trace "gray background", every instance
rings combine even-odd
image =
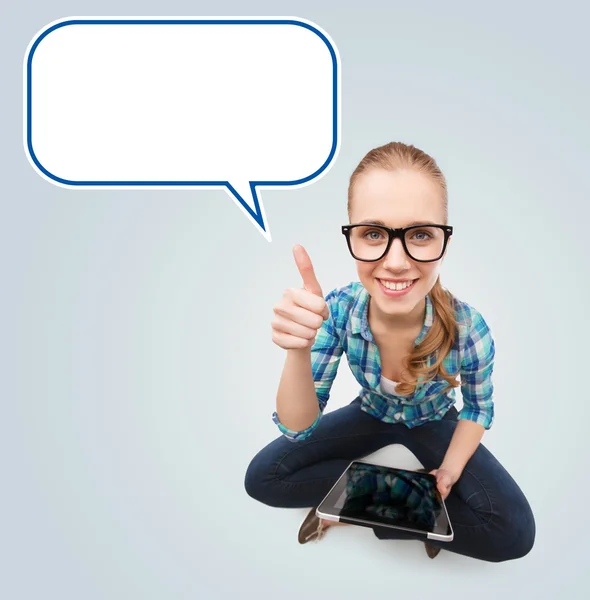
[[[117,0],[87,3],[56,1],[3,3],[0,35],[2,78],[0,265],[1,398],[0,597],[8,599],[249,598],[344,598],[399,596],[450,598],[473,592],[479,598],[582,598],[585,585],[589,449],[585,443],[589,408],[587,375],[588,198],[589,105],[587,11],[581,2],[360,2],[225,2]],[[290,248],[301,242],[310,254],[325,292],[357,277],[338,227],[346,221],[346,191],[349,174],[366,151],[391,139],[414,143],[436,157],[449,180],[450,222],[457,231],[442,273],[443,284],[483,313],[497,338],[496,423],[484,439],[529,496],[538,522],[534,552],[514,563],[488,564],[444,552],[431,562],[417,543],[379,542],[368,530],[336,529],[320,544],[298,546],[295,535],[303,512],[267,508],[248,498],[243,489],[243,476],[250,458],[277,433],[270,419],[284,355],[269,339],[272,308],[286,286],[300,285]],[[70,15],[175,16],[298,16],[314,21],[328,32],[340,50],[343,79],[342,146],[338,160],[325,178],[303,189],[261,192],[274,238],[269,245],[222,191],[71,191],[52,186],[32,170],[22,149],[22,63],[27,43],[47,22]],[[332,409],[350,402],[358,388],[344,362],[334,388]]]

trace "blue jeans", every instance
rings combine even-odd
[[[317,507],[351,461],[360,458],[391,444],[400,444],[408,448],[428,471],[440,467],[457,424],[457,410],[453,406],[442,420],[429,422],[411,429],[402,424],[385,423],[360,410],[360,398],[356,399],[347,406],[324,415],[310,437],[301,441],[293,442],[281,436],[262,449],[251,462],[245,475],[245,489],[251,497],[269,506],[285,508]],[[454,540],[450,542],[429,541],[433,545],[460,554],[485,561],[498,562],[524,557],[531,549],[535,538],[535,520],[529,504],[513,478],[481,443],[447,498],[446,505],[454,531]],[[374,533],[380,539],[417,539],[413,534],[374,526]]]

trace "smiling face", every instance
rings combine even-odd
[[[424,223],[446,224],[444,193],[440,185],[431,177],[415,169],[397,170],[393,171],[377,168],[370,168],[358,176],[354,183],[350,205],[350,224],[367,222],[381,224],[393,228],[398,228]],[[413,260],[405,252],[400,239],[394,239],[389,251],[381,260],[374,262],[355,261],[360,281],[371,296],[371,313],[383,321],[394,320],[411,324],[423,319],[425,298],[436,282],[444,256],[438,261],[425,263]],[[409,284],[408,289],[399,290]],[[379,234],[368,234],[375,237]]]

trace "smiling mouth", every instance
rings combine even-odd
[[[402,291],[412,286],[418,279],[408,280],[401,282],[397,282],[397,283],[381,279],[377,279],[384,287],[393,291]]]

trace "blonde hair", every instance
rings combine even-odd
[[[438,374],[449,383],[444,392],[460,385],[456,378],[448,374],[442,365],[444,358],[448,355],[456,340],[457,334],[457,326],[454,296],[442,287],[439,276],[429,294],[433,307],[433,323],[426,336],[403,361],[404,367],[410,375],[410,381],[403,381],[396,387],[399,394],[413,394],[421,376],[424,382],[433,380]],[[446,180],[434,159],[417,147],[399,142],[392,142],[369,151],[351,175],[348,193],[348,213],[350,217],[355,182],[361,174],[372,168],[378,168],[392,171],[406,169],[416,170],[427,175],[441,186],[445,226],[448,219],[448,196]],[[428,366],[430,357],[434,358],[432,366]]]

